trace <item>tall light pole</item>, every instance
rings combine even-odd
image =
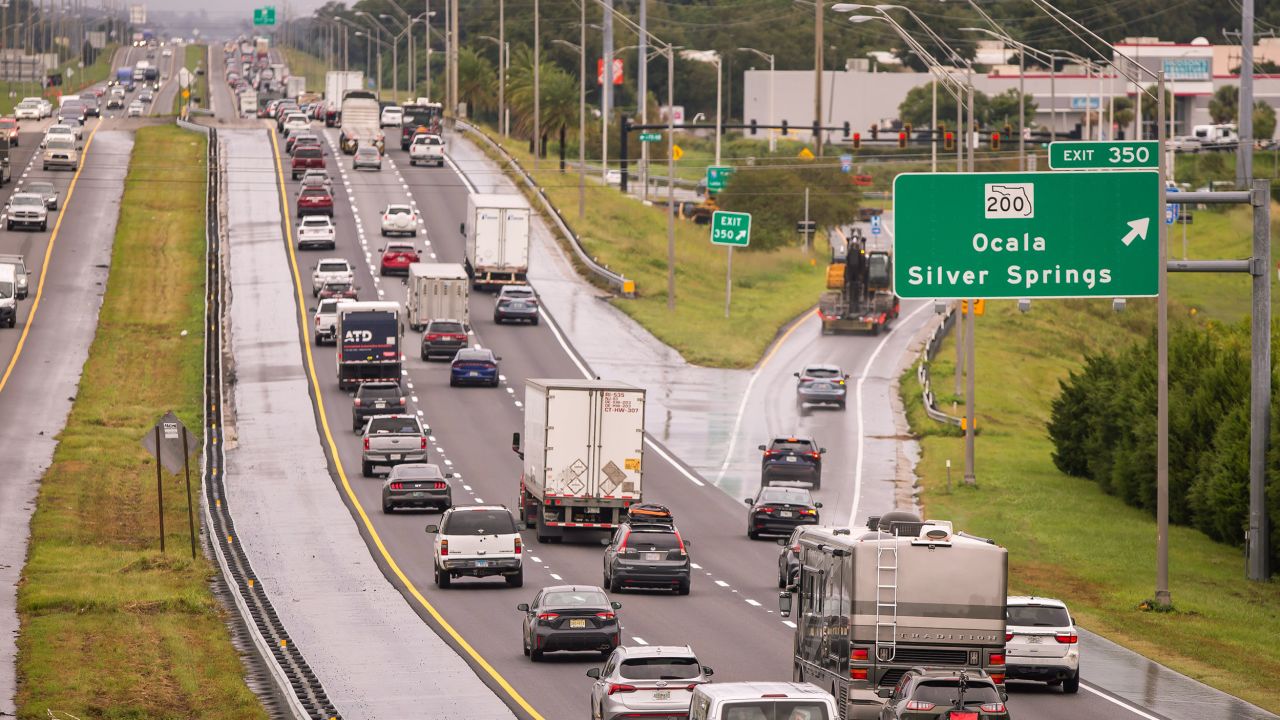
[[[537,169],[541,151],[540,85],[540,55],[541,49],[539,0],[534,0],[534,51],[533,55],[534,109],[534,147],[533,160],[534,168]]]
[[[714,165],[719,166],[721,162],[721,135],[723,122],[721,109],[722,103],[722,62],[720,54],[713,50],[697,50],[685,49],[680,52],[681,57],[687,60],[712,64],[715,68],[717,76],[715,144],[715,156]]]
[[[377,82],[379,98],[382,94],[382,85],[383,67],[381,51],[384,44],[381,40],[381,32],[386,32],[389,38],[391,34],[375,17],[368,13],[363,11],[358,11],[354,15],[362,17],[372,23],[372,27],[375,31],[375,39],[378,44],[378,78]],[[393,46],[393,55],[395,50]]]
[[[503,129],[504,136],[506,136],[505,124],[504,120],[506,116],[505,88],[507,69],[507,55],[508,51],[503,40],[487,35],[479,35],[478,38],[484,40],[492,42],[497,45],[499,57],[498,69],[499,79],[499,127]]]
[[[769,125],[776,125],[775,112],[775,94],[774,90],[775,68],[775,57],[773,54],[765,53],[757,49],[748,47],[739,47],[738,51],[749,52],[769,61]],[[776,149],[776,136],[775,132],[771,127],[769,139],[769,149],[772,154]]]
[[[579,66],[580,70],[579,85],[579,136],[578,141],[579,149],[578,177],[579,183],[578,212],[578,219],[582,221],[585,217],[585,76],[586,67],[584,47],[559,38],[551,40],[553,44],[560,44],[573,50],[579,54]],[[584,22],[580,28],[581,39],[585,42],[586,25]],[[581,3],[583,11],[585,17],[585,3]]]
[[[398,50],[399,40],[411,27],[411,22],[405,25],[399,34],[393,34],[388,29],[388,35],[392,38],[391,42],[393,59],[393,102],[399,102],[398,63]],[[380,14],[379,18],[389,21],[394,20],[393,16],[386,14]]]

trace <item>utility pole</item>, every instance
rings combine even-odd
[[[1242,0],[1241,53],[1242,63],[1240,81],[1238,126],[1239,133],[1236,186],[1242,189],[1248,188],[1253,178],[1253,121],[1252,117],[1254,101],[1253,83],[1254,65],[1253,53],[1254,47],[1254,0]]]
[[[603,58],[600,75],[601,89],[601,110],[602,132],[601,140],[602,154],[601,160],[602,170],[602,178],[607,186],[608,180],[608,152],[609,120],[611,105],[612,86],[613,40],[613,0],[604,0],[602,30],[602,52]]]
[[[450,15],[451,59],[449,77],[449,89],[453,104],[453,111],[456,117],[459,107],[458,72],[458,66],[460,41],[459,32],[459,17],[458,0],[451,0],[451,10]]]
[[[541,151],[540,100],[540,21],[539,0],[534,0],[534,41],[533,64],[534,100],[534,142],[533,163],[534,169],[537,169]]]
[[[647,0],[638,0],[639,22],[641,30],[637,39],[638,49],[637,81],[639,112],[642,124],[647,124],[647,97],[648,93],[647,76],[648,47],[647,40]],[[648,200],[648,183],[649,143],[641,143],[641,200]]]
[[[505,35],[505,0],[500,0],[499,5],[499,113],[498,123],[503,132],[503,136],[507,137],[507,126],[506,119],[507,115],[505,89],[507,70],[506,66],[507,58]]]
[[[585,108],[586,56],[586,0],[581,0],[579,4],[581,12],[580,23],[580,39],[579,52],[580,56],[579,75],[580,92],[579,107],[578,170],[579,190],[578,216],[580,221],[585,219],[585,123],[586,119]]]
[[[432,52],[431,27],[431,19],[430,0],[424,0],[424,9],[426,13],[425,20],[424,46],[426,95],[430,100],[435,101],[436,99],[432,94],[431,71],[431,56]]]
[[[814,48],[815,76],[814,96],[815,100],[814,109],[814,126],[820,125],[822,116],[822,79],[824,64],[824,47],[823,12],[825,8],[825,0],[815,0],[815,25]],[[819,131],[815,136],[816,154],[819,158],[823,156],[823,146],[821,134]]]
[[[1168,329],[1167,315],[1168,309],[1167,264],[1168,256],[1168,236],[1166,223],[1158,222],[1158,254],[1157,403],[1157,559],[1155,602],[1161,607],[1170,607],[1171,601],[1168,580]],[[1158,146],[1158,164],[1160,183],[1160,205],[1161,217],[1166,206],[1167,197],[1165,185],[1167,176],[1166,127],[1164,120],[1166,109],[1164,71],[1158,71],[1156,127]]]

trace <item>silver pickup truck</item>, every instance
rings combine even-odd
[[[380,415],[369,418],[363,432],[362,473],[363,477],[374,477],[376,467],[390,467],[404,463],[424,463],[428,461],[428,442],[430,429],[426,427],[414,415]]]
[[[317,295],[326,283],[335,283],[340,282],[351,283],[355,282],[353,268],[345,258],[322,258],[318,262],[312,275],[312,289],[313,297]]]

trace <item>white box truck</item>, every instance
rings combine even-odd
[[[527,379],[525,383],[523,447],[521,433],[513,436],[513,449],[522,457],[524,466],[519,488],[519,514],[526,527],[535,528],[539,542],[562,538],[567,533],[615,529],[625,518],[629,507],[642,501],[645,390],[625,383],[595,380]]]
[[[251,89],[245,89],[239,95],[239,112],[242,117],[256,117],[258,110],[258,96],[257,92]]]
[[[363,73],[359,71],[328,71],[325,77],[324,98],[326,102],[326,108],[325,125],[333,128],[341,123],[341,105],[344,95],[351,90],[359,90],[363,88],[364,80]]]
[[[526,281],[529,258],[529,242],[531,210],[523,196],[510,194],[473,194],[468,196],[467,218],[460,229],[466,240],[466,268],[475,289],[493,289],[508,284],[520,284]]]
[[[426,327],[431,320],[454,319],[469,325],[469,278],[461,263],[411,263],[408,274],[406,312],[409,326],[417,332]]]
[[[285,96],[289,98],[296,99],[300,96],[306,93],[306,76],[290,76],[285,80],[286,86]]]

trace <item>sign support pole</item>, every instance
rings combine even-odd
[[[734,247],[728,247],[725,296],[725,319],[730,317],[731,292],[732,280],[732,261]]]
[[[163,490],[160,453],[159,448],[161,448],[161,429],[159,423],[154,427],[155,441],[155,445],[157,449],[156,458],[156,474],[158,505],[159,535],[160,533],[160,549],[163,554],[165,550],[164,508],[163,503]]]
[[[804,253],[808,255],[810,244],[809,215],[809,188],[806,186],[804,197],[804,224],[805,230],[803,234],[804,242]]]
[[[1271,367],[1271,315],[1270,282],[1271,253],[1270,240],[1270,202],[1269,181],[1252,179],[1253,229],[1252,327],[1251,332],[1252,358],[1251,370],[1252,378],[1250,417],[1250,505],[1247,536],[1247,577],[1258,582],[1270,579],[1270,532],[1266,501],[1266,458],[1270,433]]]
[[[976,399],[975,386],[975,331],[976,299],[969,299],[967,318],[961,318],[968,321],[965,336],[967,361],[966,376],[966,422],[965,439],[966,465],[964,479],[965,485],[976,485],[975,452],[975,403]]]
[[[190,473],[190,449],[188,431],[184,424],[182,430],[182,435],[184,462],[184,468],[188,506],[188,514],[192,559],[194,560],[196,556],[196,544],[191,492]]]
[[[1158,318],[1157,343],[1158,347],[1157,420],[1157,559],[1155,601],[1159,607],[1170,607],[1171,597],[1168,587],[1168,330],[1168,292],[1167,281],[1168,235],[1166,223],[1158,223],[1159,256],[1158,263]],[[1164,71],[1159,71],[1157,78],[1157,131],[1160,185],[1159,196],[1159,217],[1163,217],[1167,202],[1166,183],[1167,158],[1165,153],[1167,127],[1164,121],[1166,112]]]

